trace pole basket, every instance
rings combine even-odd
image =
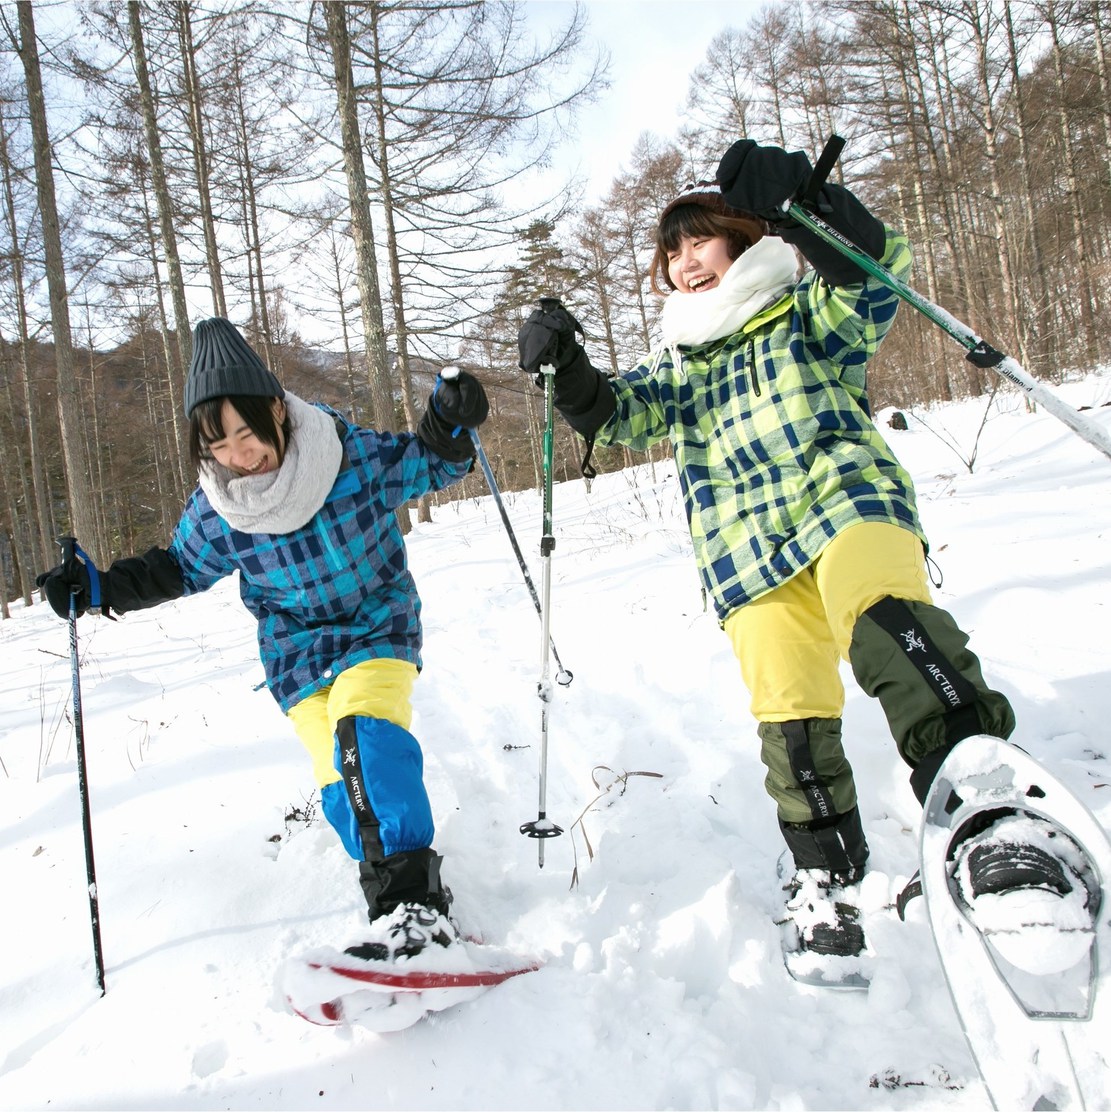
[[[520,833],[528,837],[538,839],[545,839],[555,837],[563,834],[563,829],[542,815],[536,820],[520,825]]]

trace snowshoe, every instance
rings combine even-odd
[[[1111,918],[1104,888],[1111,873],[1111,841],[1079,797],[1030,755],[1000,739],[979,735],[962,740],[946,757],[935,778],[926,801],[920,846],[922,890],[942,970],[971,1050],[995,1108],[1107,1108],[1111,1085],[1111,1058],[1105,1033],[1111,1028]]]
[[[279,984],[291,1011],[316,1025],[358,1025],[380,1032],[400,1030],[428,1015],[473,999],[506,980],[538,969],[540,962],[497,947],[484,945],[461,937],[446,915],[420,904],[408,904],[372,921],[370,938],[339,951],[323,947],[288,958],[279,972]]]

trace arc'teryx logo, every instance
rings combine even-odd
[[[906,643],[906,651],[909,653],[915,650],[926,651],[926,644],[913,626],[900,635]]]
[[[935,665],[931,664],[926,668],[929,674],[937,684],[943,696],[954,708],[962,705],[962,700],[960,694],[942,671]]]
[[[812,807],[816,807],[821,818],[827,818],[832,814],[832,810],[825,794],[819,786],[812,786],[805,791],[811,802]]]
[[[347,779],[354,807],[361,815],[367,812],[360,777],[353,773],[348,773]],[[353,767],[357,765],[356,747],[352,746],[344,750],[343,757],[343,765]]]

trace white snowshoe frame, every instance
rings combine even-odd
[[[994,737],[976,736],[962,741],[943,762],[927,798],[921,834],[921,877],[930,923],[953,1002],[994,1109],[1063,1109],[1104,1107],[1111,1087],[1111,975],[1111,912],[1105,884],[1111,875],[1111,841],[1081,799],[1023,750]],[[1088,969],[1082,1008],[1044,1009],[1022,1002],[1038,995],[1028,990],[1039,978],[1012,970],[969,919],[951,881],[950,851],[956,834],[979,811],[1014,808],[1040,816],[1066,833],[1083,852],[1091,872],[1093,928],[1087,955],[1072,971]]]

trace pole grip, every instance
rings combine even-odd
[[[818,193],[827,180],[846,144],[846,140],[835,134],[831,134],[826,143],[815,165],[799,199],[802,204],[808,207],[813,207],[816,201]]]
[[[79,546],[75,537],[71,535],[62,535],[56,539],[62,550],[63,565],[75,559],[81,559],[89,579],[89,589],[88,610],[94,613],[98,612],[107,617],[112,617],[107,604],[102,600],[102,587],[100,573],[91,557]],[[77,593],[77,588],[71,588],[71,604],[73,600],[73,595]]]

